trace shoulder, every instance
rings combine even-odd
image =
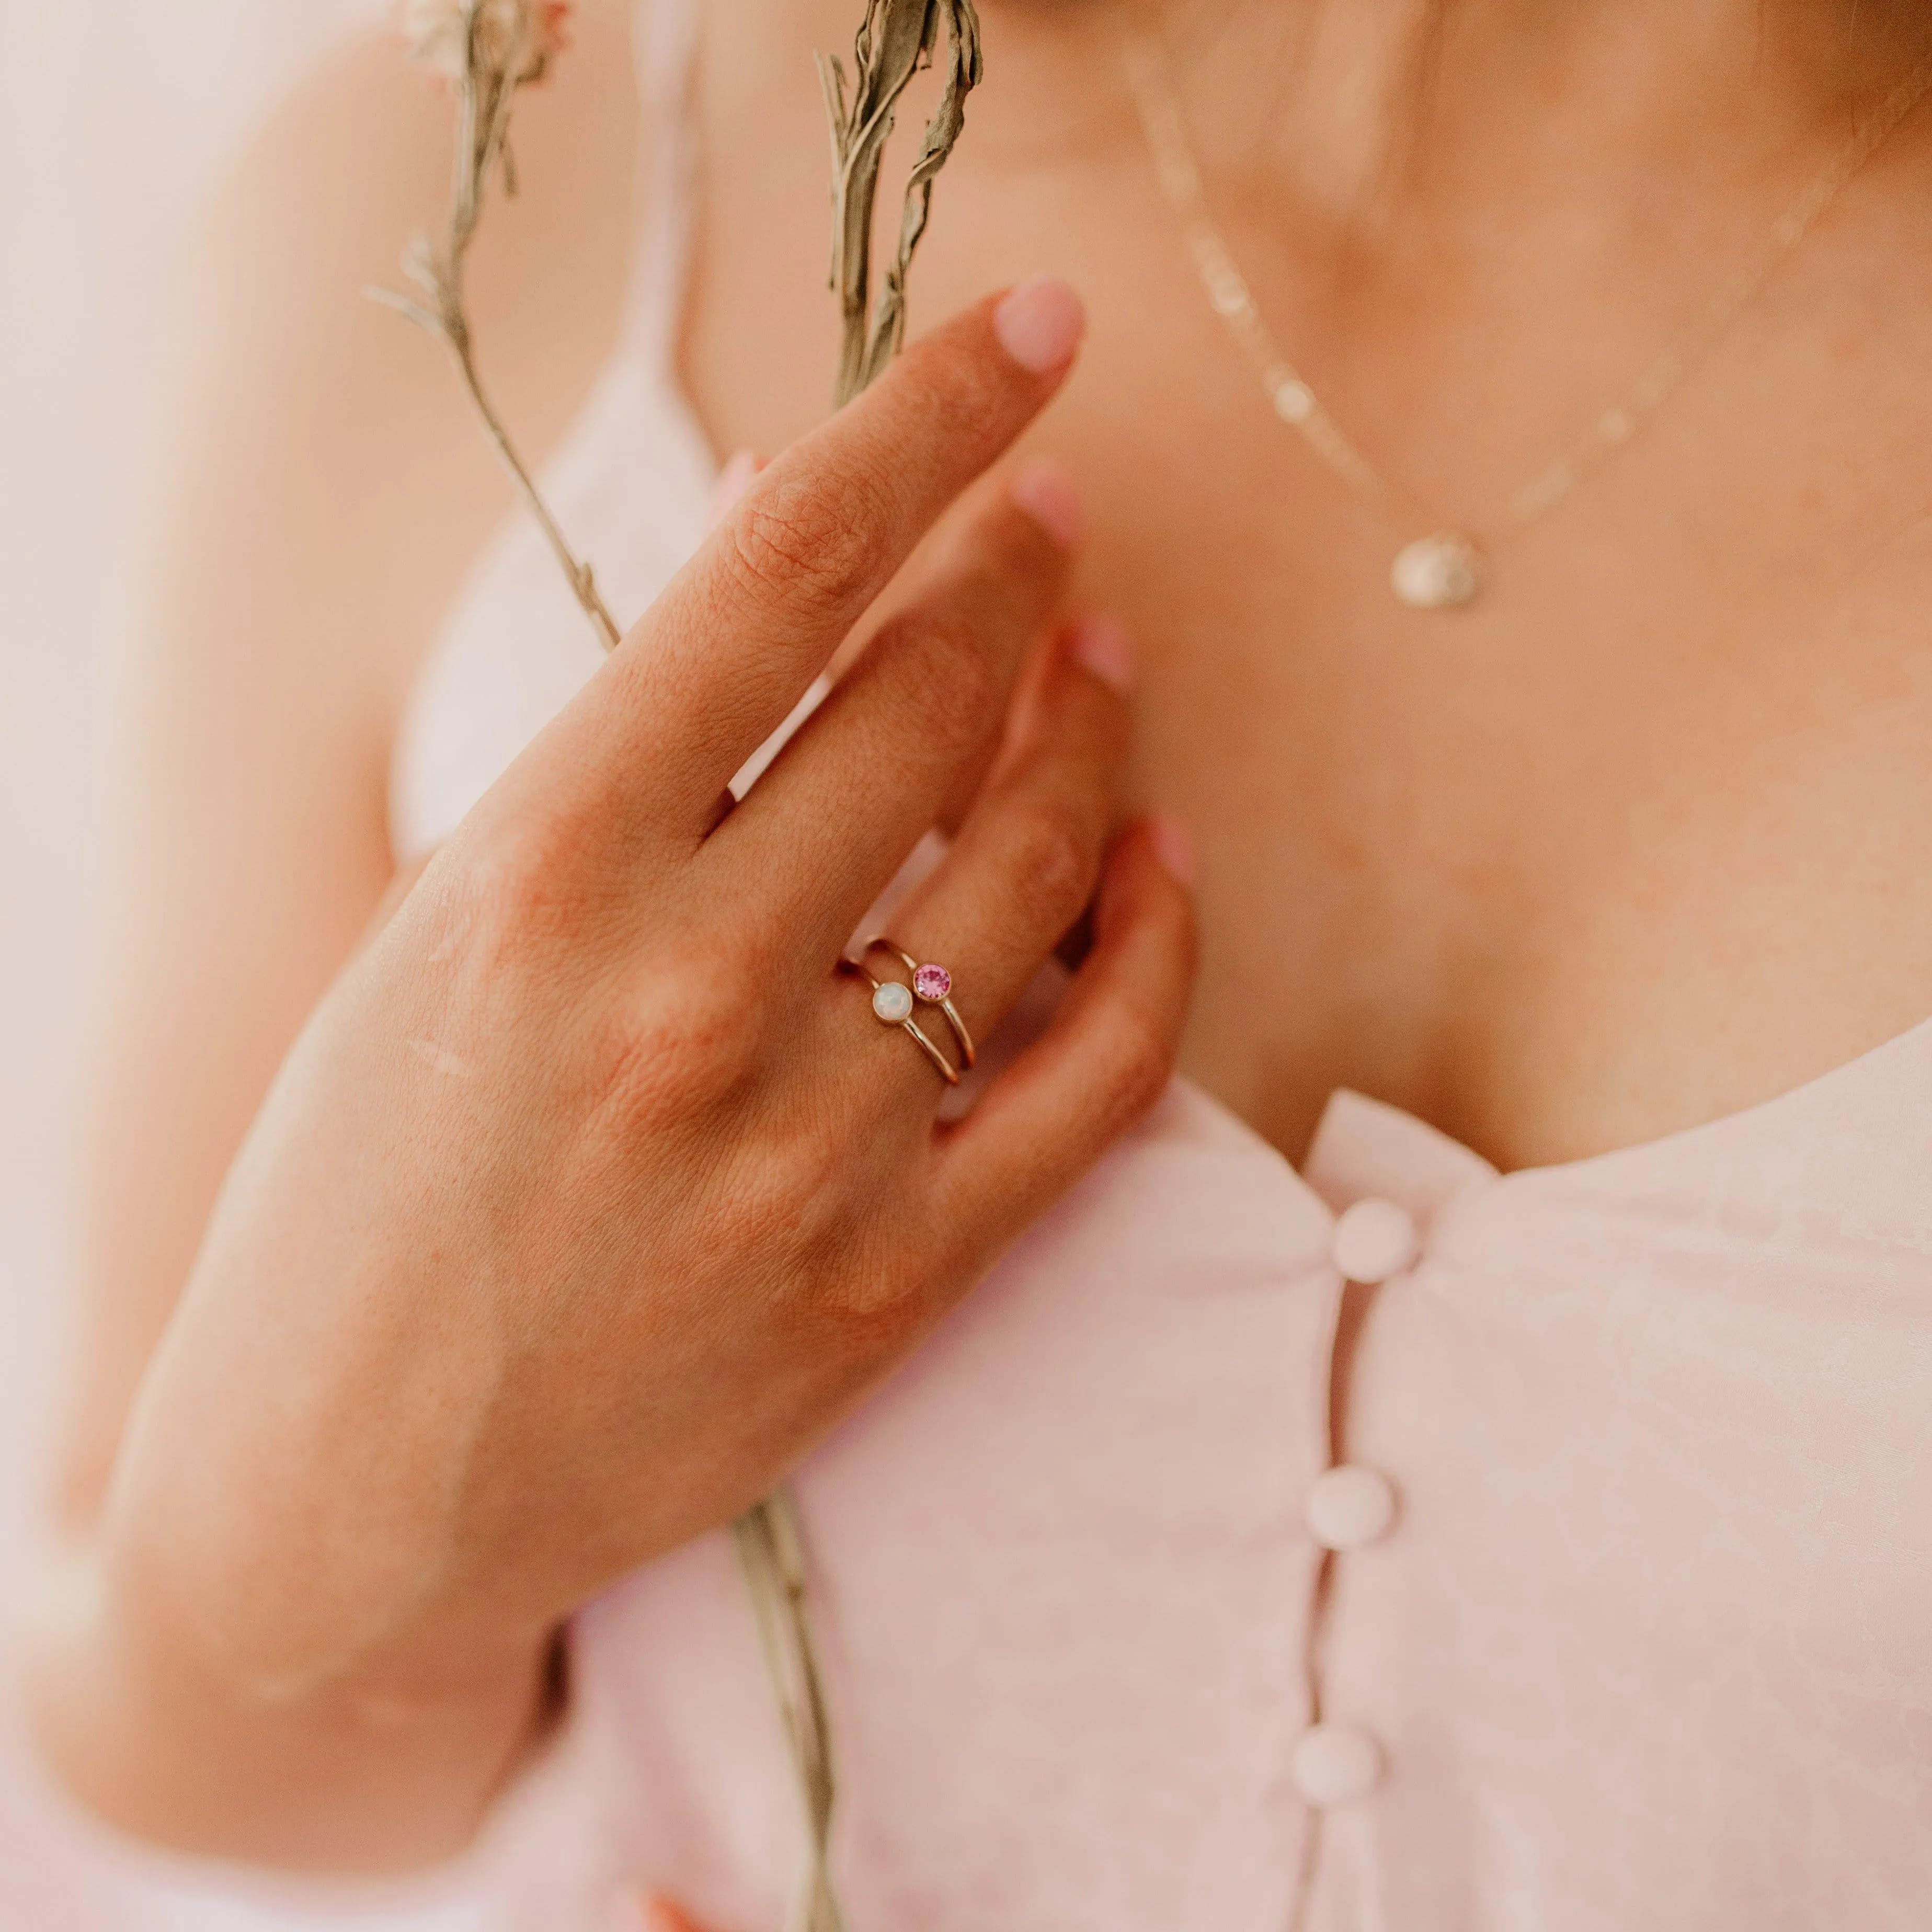
[[[399,35],[376,31],[345,44],[283,103],[237,158],[204,208],[186,265],[156,494],[182,586],[195,600],[242,604],[241,631],[300,604],[302,631],[326,631],[339,679],[357,681],[357,708],[392,709],[466,567],[506,507],[503,485],[437,344],[367,297],[370,286],[401,286],[400,257],[412,235],[440,225],[450,177],[453,106],[446,89],[405,59]],[[514,126],[519,193],[512,200],[494,183],[471,259],[469,298],[480,365],[521,449],[536,461],[560,439],[614,341],[630,251],[639,129],[625,0],[590,0],[573,9],[574,44],[544,82],[519,94]]]

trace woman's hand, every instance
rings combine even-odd
[[[76,1783],[135,1828],[196,1846],[302,1862],[406,1863],[460,1842],[537,1726],[560,1620],[620,1574],[740,1511],[922,1338],[1009,1239],[1070,1184],[1161,1089],[1191,976],[1191,919],[1170,834],[1143,826],[1106,848],[1125,728],[1120,640],[1105,625],[1052,632],[1074,534],[1070,488],[1048,470],[978,494],[852,670],[736,811],[718,809],[728,778],[788,713],[948,506],[1004,451],[1060,384],[1080,328],[1071,293],[1039,283],[969,312],[914,348],[872,391],[766,470],[601,672],[493,788],[315,1011],[230,1173],[190,1282],[130,1421],[94,1562],[71,1604],[70,1681],[43,1685],[41,1727]],[[1093,946],[1052,1030],[992,1082],[964,1122],[940,1126],[935,1070],[836,965],[853,928],[920,836],[992,761],[949,858],[895,917],[895,938],[952,969],[967,1023],[986,1036],[1097,892]],[[1024,697],[1001,742],[1010,692],[1031,652]]]

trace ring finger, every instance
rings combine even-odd
[[[1128,650],[1124,633],[1108,619],[1087,619],[1066,633],[1034,692],[1010,750],[970,810],[946,859],[892,915],[890,939],[921,962],[942,964],[954,980],[952,997],[961,1019],[976,1039],[983,1040],[1010,1010],[1048,955],[1084,911],[1099,877],[1127,740]],[[937,1004],[922,1004],[913,1017],[956,1064],[959,1046]],[[908,1054],[908,1071],[930,1089],[938,1084],[914,1042],[880,1040],[880,1046]],[[882,978],[910,978],[888,952],[874,952],[866,963]]]

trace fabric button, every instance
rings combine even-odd
[[[1379,1283],[1408,1267],[1415,1260],[1420,1245],[1414,1219],[1397,1203],[1372,1197],[1354,1202],[1338,1217],[1331,1238],[1331,1256],[1339,1271],[1348,1280],[1366,1284]]]
[[[1342,1724],[1320,1724],[1306,1730],[1295,1744],[1291,1767],[1293,1780],[1301,1796],[1311,1807],[1324,1808],[1356,1802],[1370,1794],[1380,1780],[1382,1756],[1375,1740],[1364,1731]]]
[[[1354,1550],[1375,1542],[1388,1531],[1395,1513],[1395,1496],[1389,1480],[1376,1470],[1359,1466],[1341,1465],[1327,1469],[1310,1486],[1304,1504],[1306,1521],[1317,1544],[1333,1552]]]

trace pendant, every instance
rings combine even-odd
[[[1418,610],[1449,610],[1466,606],[1477,597],[1482,586],[1482,560],[1475,544],[1468,538],[1454,531],[1443,531],[1412,541],[1398,552],[1391,566],[1390,583],[1394,596],[1405,604]]]

